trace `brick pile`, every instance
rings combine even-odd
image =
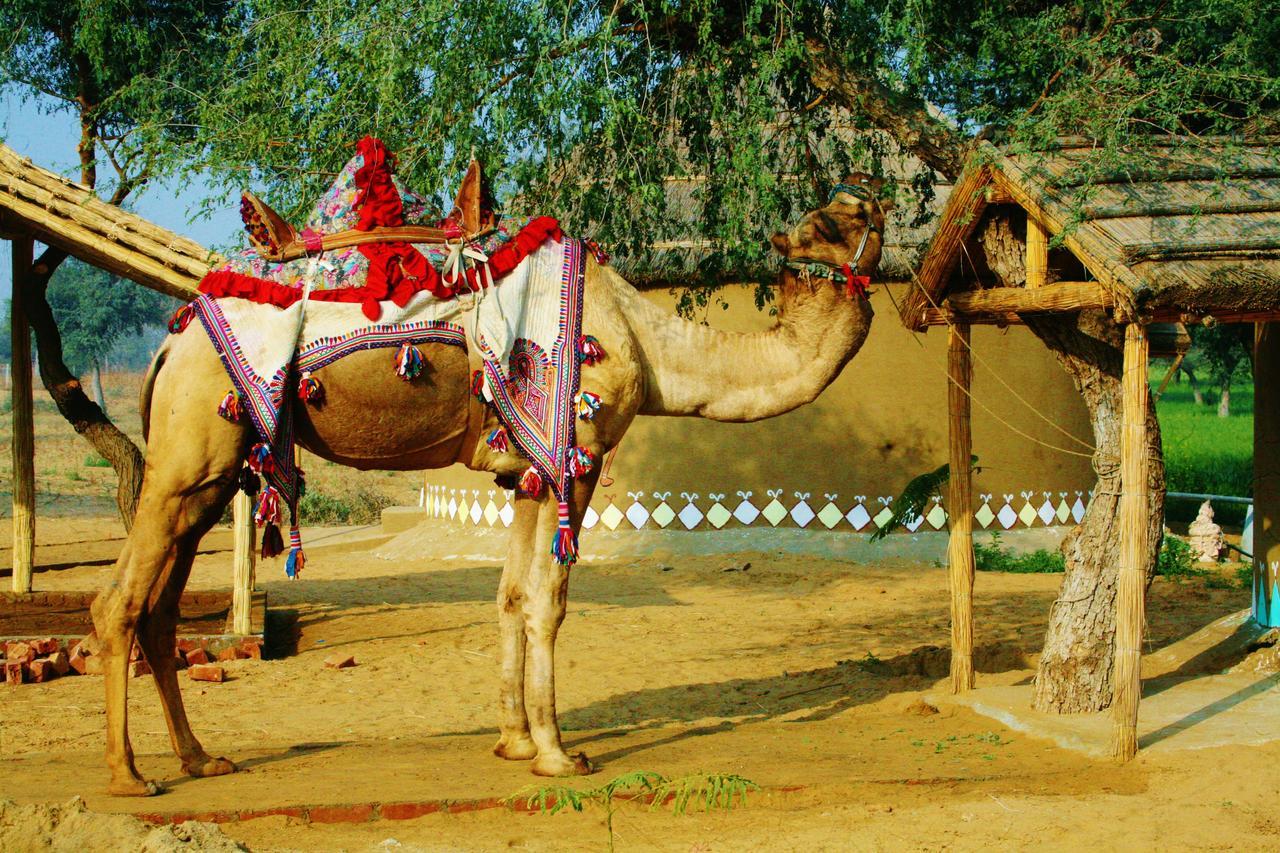
[[[101,644],[94,632],[78,640],[62,640],[52,637],[3,642],[3,676],[6,684],[40,683],[64,676],[102,674]],[[221,663],[244,659],[261,660],[263,639],[257,637],[240,638],[184,638],[177,641],[175,651],[175,664],[178,669],[190,669],[189,674],[193,680],[221,682],[226,677]],[[136,642],[129,653],[128,672],[130,677],[149,675],[152,671]]]

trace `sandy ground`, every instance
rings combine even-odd
[[[732,811],[673,815],[671,809],[619,804],[613,838],[620,850],[976,849],[992,847],[1175,849],[1275,847],[1280,841],[1275,770],[1280,744],[1167,752],[1118,767],[1013,731],[960,707],[936,709],[920,700],[945,675],[948,625],[945,569],[900,558],[871,564],[774,552],[609,559],[576,567],[559,648],[559,707],[567,741],[601,765],[597,775],[573,783],[587,789],[629,772],[741,774],[764,788]],[[258,573],[273,610],[274,648],[297,647],[283,659],[234,662],[231,680],[218,686],[183,682],[189,714],[210,751],[241,761],[246,772],[209,781],[181,779],[149,680],[132,681],[129,705],[133,741],[143,772],[165,781],[169,793],[143,802],[103,795],[101,682],[85,676],[3,690],[0,702],[0,798],[58,805],[79,794],[93,811],[219,811],[278,805],[501,798],[535,784],[525,765],[492,758],[496,691],[495,562],[431,557],[458,546],[456,530],[415,533],[422,557],[369,531],[364,539],[326,547],[321,531],[312,531],[306,578],[289,584],[269,562]],[[600,850],[609,842],[603,809],[589,805],[582,814],[529,815],[498,809],[356,824],[319,825],[279,816],[222,825],[226,834],[255,850],[514,849]],[[980,686],[1026,682],[1060,576],[982,575],[977,579],[976,612]],[[118,541],[102,541],[113,522],[84,518],[42,526],[40,589],[94,589],[108,576]],[[1160,648],[1249,603],[1245,591],[1157,580],[1149,601],[1148,650]],[[214,534],[198,562],[192,586],[225,586],[230,573],[225,534]],[[321,665],[335,649],[354,654],[359,666],[336,672]]]

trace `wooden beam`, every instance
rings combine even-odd
[[[1047,231],[1034,215],[1027,213],[1026,234],[1025,286],[1029,289],[1042,287],[1046,284],[1048,265],[1048,250],[1049,236]]]
[[[921,329],[936,326],[948,326],[957,323],[965,323],[971,325],[993,325],[1002,327],[1007,326],[1025,325],[1024,321],[1019,314],[1010,312],[994,313],[984,315],[962,316],[947,308],[928,308],[923,311],[918,325],[914,328]]]
[[[970,354],[970,327],[960,324],[950,327],[948,343],[949,482],[948,507],[950,511],[948,557],[951,604],[951,650],[950,673],[952,691],[957,694],[974,688],[973,651],[973,593],[975,565],[972,537],[971,409],[970,394],[972,373]]]
[[[239,635],[248,635],[252,633],[252,595],[255,584],[255,529],[252,500],[243,490],[237,490],[232,501],[233,516],[232,613],[232,633]]]
[[[1065,312],[1109,307],[1114,303],[1099,283],[1077,283],[1071,282],[1043,286],[1032,289],[1019,287],[1003,287],[954,293],[940,306],[960,316],[978,316],[987,314]]]
[[[33,260],[33,239],[28,236],[11,241],[12,260],[11,339],[12,492],[12,590],[17,593],[31,592],[35,544],[35,497],[32,363],[30,327],[26,312],[26,283]]]
[[[1140,658],[1144,619],[1144,598],[1146,583],[1146,560],[1148,553],[1147,403],[1149,396],[1147,380],[1148,346],[1145,330],[1139,324],[1131,323],[1126,326],[1123,358],[1121,463],[1122,489],[1120,500],[1120,564],[1117,584],[1112,753],[1117,760],[1126,761],[1137,755],[1136,729],[1141,688]]]
[[[1254,510],[1253,585],[1253,618],[1260,625],[1268,627],[1280,626],[1280,602],[1276,595],[1276,569],[1280,567],[1280,383],[1280,327],[1280,322],[1257,323],[1255,330],[1254,371],[1253,490]]]

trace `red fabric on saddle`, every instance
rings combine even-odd
[[[381,278],[376,280],[372,260],[366,286],[312,291],[309,299],[316,301],[360,303],[366,316],[376,321],[381,310],[378,302],[388,299],[403,308],[418,291],[427,290],[440,299],[452,298],[461,290],[480,290],[491,280],[495,282],[508,274],[549,239],[562,242],[563,235],[557,220],[551,217],[539,217],[530,221],[514,238],[497,249],[489,256],[487,280],[475,269],[466,270],[466,287],[451,287],[423,255],[414,249],[411,256],[394,250],[386,255],[395,262],[384,265]],[[205,275],[198,290],[213,297],[237,297],[286,309],[301,298],[302,289],[226,270],[216,270]],[[372,246],[413,247],[403,243],[367,244],[362,249]]]

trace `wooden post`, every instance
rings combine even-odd
[[[25,307],[25,287],[33,259],[33,241],[31,237],[12,239],[11,363],[12,443],[12,500],[13,537],[12,550],[12,590],[17,593],[31,592],[35,544],[35,491],[32,368],[30,329]]]
[[[962,324],[951,326],[948,339],[949,489],[950,531],[948,557],[951,600],[951,656],[950,673],[953,692],[958,693],[972,689],[975,683],[972,659],[973,641],[973,593],[975,562],[972,539],[971,412],[969,391],[971,386],[970,327]]]
[[[1113,756],[1122,762],[1133,758],[1137,750],[1136,730],[1141,686],[1140,661],[1144,618],[1145,568],[1148,545],[1147,411],[1148,343],[1144,328],[1131,322],[1126,328],[1123,360],[1121,465],[1122,491],[1120,502],[1120,562],[1117,585],[1113,715]]]
[[[1267,627],[1280,627],[1280,582],[1276,579],[1280,565],[1280,388],[1276,384],[1280,379],[1280,323],[1271,322],[1255,324],[1253,485],[1254,506],[1253,579],[1253,618],[1260,625]]]
[[[1046,282],[1048,262],[1048,234],[1044,227],[1028,212],[1026,235],[1026,287],[1030,289],[1042,287]]]
[[[233,499],[233,586],[232,613],[232,634],[247,635],[252,633],[251,609],[252,595],[255,585],[255,531],[252,500],[245,492],[238,490]]]

